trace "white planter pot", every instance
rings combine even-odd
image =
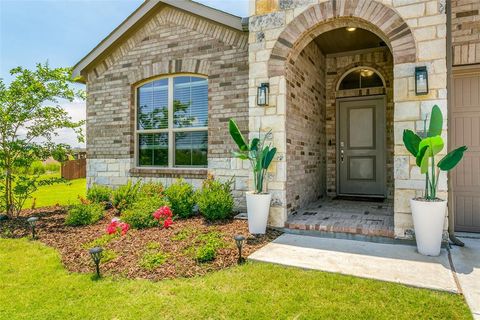
[[[249,232],[252,234],[265,234],[268,220],[270,206],[271,200],[271,194],[256,194],[252,192],[246,192],[247,209],[248,219]]]
[[[411,206],[416,240],[418,252],[423,255],[434,256],[438,256],[440,253],[443,230],[446,213],[447,201],[422,201],[411,199],[410,202]]]

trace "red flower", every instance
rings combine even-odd
[[[106,230],[107,234],[111,235],[114,234],[118,234],[125,235],[128,231],[130,229],[130,225],[126,223],[122,222],[118,220],[112,220],[110,224],[107,226]]]
[[[168,228],[173,224],[173,220],[171,218],[167,218],[164,222],[164,228]]]

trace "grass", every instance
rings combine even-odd
[[[462,296],[408,287],[395,284],[340,275],[258,263],[249,263],[197,278],[169,280],[158,282],[112,278],[94,279],[91,274],[73,274],[66,271],[61,264],[59,254],[54,250],[39,243],[26,240],[0,239],[0,319],[223,319],[462,319],[472,319]]]
[[[67,183],[55,184],[41,187],[33,194],[32,198],[27,200],[24,206],[24,209],[31,208],[35,198],[35,208],[53,206],[57,204],[62,205],[68,205],[77,202],[78,196],[85,197],[86,195],[86,178],[68,181]],[[44,175],[45,178],[55,177],[59,177],[59,173],[56,174]]]

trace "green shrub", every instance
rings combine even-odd
[[[87,194],[86,196],[89,201],[96,203],[102,203],[109,202],[111,198],[112,194],[112,190],[109,187],[100,185],[93,185],[92,187],[88,189]]]
[[[117,189],[113,191],[112,198],[112,204],[120,213],[134,204],[136,200],[139,193],[140,181],[134,184],[129,180],[127,184],[121,186]]]
[[[153,270],[160,266],[164,264],[168,258],[168,256],[166,253],[159,251],[147,250],[143,255],[139,263],[142,268],[149,270]]]
[[[65,223],[71,226],[78,226],[89,225],[94,223],[100,220],[103,216],[104,211],[102,205],[93,203],[94,204],[87,204],[82,203],[73,205],[69,208]]]
[[[148,183],[142,184],[139,191],[139,196],[145,197],[146,196],[163,196],[165,190],[163,184],[161,183],[150,182]]]
[[[199,209],[202,215],[208,220],[212,221],[226,219],[231,217],[234,203],[233,197],[231,191],[232,180],[222,183],[216,180],[210,179],[206,179],[201,189],[197,191],[195,199],[196,198]]]
[[[102,263],[107,263],[117,258],[118,254],[114,251],[110,249],[109,249],[102,251],[101,262]]]
[[[60,172],[61,164],[57,162],[50,162],[52,163],[45,164],[45,170],[48,172]]]
[[[46,170],[45,166],[44,165],[41,161],[35,161],[30,165],[29,172],[30,174],[41,175],[41,174],[45,174]]]
[[[182,179],[178,179],[177,181],[172,184],[165,190],[165,194],[171,204],[171,208],[173,212],[173,214],[181,218],[187,218],[193,216],[193,208],[195,204],[194,194],[195,194],[193,186],[186,182]]]
[[[168,201],[163,197],[156,196],[154,197],[141,197],[129,208],[124,211],[121,215],[121,220],[129,224],[133,228],[139,229],[144,228],[154,227],[158,225],[158,221],[153,218],[152,214],[160,207],[169,205]]]
[[[225,244],[220,233],[214,231],[208,233],[199,235],[195,240],[197,247],[195,251],[195,258],[198,262],[202,263],[211,261],[215,259],[218,249],[219,249],[225,246]]]
[[[90,249],[96,247],[104,247],[113,240],[113,239],[118,238],[118,234],[105,234],[100,237],[89,242],[83,244],[82,247],[85,249]]]

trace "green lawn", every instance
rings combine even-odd
[[[66,205],[76,202],[78,200],[78,196],[85,197],[86,195],[86,178],[83,179],[79,179],[68,181],[67,183],[63,183],[40,187],[33,195],[32,198],[27,200],[24,206],[24,209],[31,208],[35,197],[35,207],[38,208],[57,205],[55,204]],[[52,175],[46,175],[43,177],[58,177],[60,174],[54,174]]]
[[[64,270],[57,252],[39,243],[26,240],[0,239],[0,319],[207,319],[395,319],[472,319],[462,296],[407,287],[401,285],[320,272],[256,263],[250,263],[198,278],[170,280],[155,283],[150,281],[105,278],[96,282],[89,274],[71,274]]]

